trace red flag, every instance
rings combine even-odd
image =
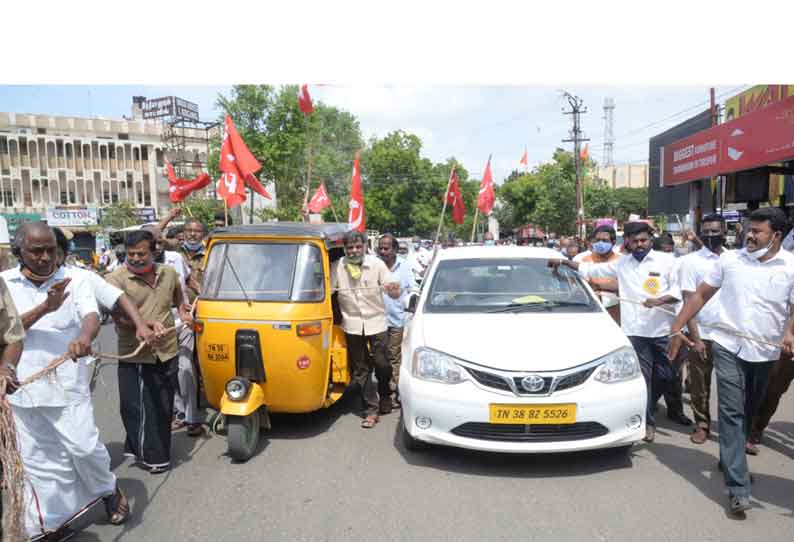
[[[520,165],[525,165],[523,166],[528,167],[528,156],[526,148],[525,147],[525,151],[520,161]]]
[[[229,114],[225,117],[223,138],[220,155],[220,161],[219,168],[222,174],[218,184],[217,192],[226,202],[228,207],[235,207],[246,200],[245,189],[246,184],[264,197],[271,199],[269,194],[254,175],[261,168],[261,164],[256,160],[237,131]]]
[[[298,92],[297,97],[300,110],[306,115],[313,113],[314,109],[308,90],[308,84],[300,85]]]
[[[321,211],[325,208],[331,205],[331,201],[327,193],[324,183],[321,183],[309,202],[308,207],[309,211],[313,213],[317,213]]]
[[[362,232],[366,232],[364,205],[360,168],[359,153],[357,153],[354,163],[351,179],[351,194],[349,204],[349,212],[348,221],[350,229]]]
[[[168,159],[166,158],[165,160],[168,180],[170,185],[171,184],[176,184],[178,183],[174,169],[172,165]]]
[[[210,176],[206,173],[201,173],[192,180],[180,179],[174,178],[172,183],[169,177],[169,197],[172,203],[177,203],[182,201],[190,194],[207,186],[210,182]],[[173,173],[173,169],[168,163],[169,172],[169,176]]]
[[[589,143],[586,143],[585,147],[581,150],[580,155],[581,160],[588,160],[589,156]]]
[[[465,206],[461,194],[457,175],[453,166],[451,173],[446,196],[446,201],[448,205],[452,205],[452,213],[453,221],[457,224],[463,224],[465,219]]]
[[[495,195],[494,184],[490,164],[490,157],[486,166],[484,175],[482,179],[477,202],[478,209],[485,215],[489,215],[491,212],[495,202]]]

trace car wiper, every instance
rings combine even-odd
[[[228,256],[228,251],[224,249],[224,257],[225,261],[228,265],[233,274],[236,281],[242,293],[245,298],[247,305],[250,307],[252,304],[251,300],[246,291],[242,283],[236,270]]]
[[[592,306],[588,303],[561,301],[542,301],[544,302],[526,303],[512,303],[500,308],[486,311],[488,313],[519,312],[530,311],[536,309],[542,309],[551,310],[556,307],[585,306]]]

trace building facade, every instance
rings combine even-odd
[[[612,188],[647,188],[648,184],[648,164],[623,164],[625,165],[603,166],[598,166],[592,178],[592,182],[603,184]]]
[[[171,162],[194,163],[196,168],[206,167],[209,133],[202,129],[179,128],[182,145],[177,154],[167,143],[174,135],[170,127],[160,121],[142,120],[139,102],[133,104],[132,118],[116,119],[92,118],[0,112],[0,214],[43,218],[54,209],[77,212],[85,209],[88,222],[106,206],[119,202],[126,202],[141,210],[142,216],[158,216],[170,207],[164,159],[168,150]],[[184,176],[192,175],[191,171],[181,171]]]

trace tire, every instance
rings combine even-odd
[[[405,449],[414,452],[422,451],[428,449],[430,445],[411,436],[407,429],[406,429],[404,420],[401,415],[399,422],[398,429],[400,433],[400,441]]]
[[[234,461],[245,462],[253,456],[258,446],[260,433],[260,418],[259,409],[247,416],[226,416],[228,454]]]

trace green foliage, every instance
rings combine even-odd
[[[215,214],[224,212],[224,206],[222,200],[211,199],[207,199],[191,195],[185,200],[182,218],[196,217],[204,224],[208,232],[214,228]]]
[[[139,224],[135,212],[135,206],[128,202],[118,202],[107,206],[102,209],[102,216],[100,224],[103,228],[116,230]]]

